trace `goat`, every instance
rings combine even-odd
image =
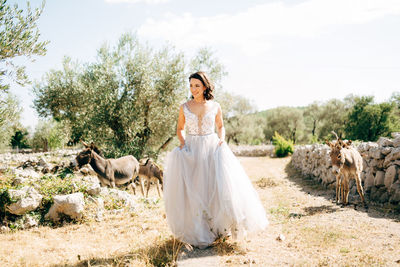
[[[352,140],[345,142],[340,139],[335,132],[334,133],[337,139],[335,143],[332,143],[326,140],[326,144],[330,146],[331,150],[330,152],[330,156],[332,164],[332,170],[336,178],[336,203],[339,204],[339,192],[340,194],[340,199],[343,205],[348,205],[349,185],[349,179],[354,178],[356,182],[358,192],[365,207],[366,205],[364,195],[363,188],[361,184],[361,179],[360,175],[362,171],[363,167],[363,160],[359,152],[355,148],[351,146]]]
[[[161,183],[161,190],[163,190],[163,171],[154,163],[152,159],[148,158],[147,160],[143,159],[140,160],[139,176],[139,180],[143,197],[144,195],[144,182],[146,179],[147,183],[147,188],[146,197],[147,199],[148,195],[152,179],[155,182],[157,189],[159,197],[161,198],[160,185]]]
[[[83,165],[90,164],[93,169],[97,174],[97,176],[102,186],[110,186],[113,188],[117,185],[121,185],[130,182],[135,195],[136,194],[135,185],[133,180],[139,173],[139,163],[136,158],[131,155],[126,156],[116,159],[106,159],[99,155],[96,151],[96,147],[92,142],[90,146],[83,142],[82,142],[86,148],[77,155],[76,159],[77,165],[76,169],[80,169]]]

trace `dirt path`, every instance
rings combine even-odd
[[[362,208],[354,209],[353,205],[343,208],[332,203],[334,196],[333,192],[327,192],[312,181],[301,179],[298,174],[288,166],[290,159],[254,158],[244,158],[239,159],[245,168],[259,194],[268,216],[270,225],[267,230],[240,242],[222,240],[210,249],[187,251],[185,248],[179,257],[178,266],[236,266],[240,265],[259,266],[400,266],[400,216],[371,205],[368,211]],[[102,222],[88,221],[81,224],[73,224],[56,228],[44,227],[4,234],[0,234],[0,266],[155,266],[162,266],[171,261],[179,251],[175,242],[172,238],[165,220],[165,214],[162,201],[149,201],[141,198],[135,211],[112,212],[106,213]],[[155,188],[150,191],[155,196]]]
[[[328,192],[311,180],[305,180],[294,170],[288,165],[290,158],[276,159],[264,158],[239,158],[256,188],[268,214],[270,225],[266,231],[238,243],[228,242],[209,250],[208,255],[216,255],[220,266],[234,266],[247,264],[254,266],[376,266],[400,266],[400,217],[386,212],[378,207],[370,206],[368,210],[361,208],[355,209],[353,205],[343,208],[333,203],[334,192]],[[192,266],[204,266],[203,262],[210,261],[209,257],[204,258],[200,256],[191,260]],[[194,255],[199,252],[195,250]]]

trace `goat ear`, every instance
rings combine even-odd
[[[91,149],[95,149],[95,146],[93,142],[91,142],[90,147]]]
[[[90,146],[86,143],[81,139],[80,138],[81,143],[87,148]]]

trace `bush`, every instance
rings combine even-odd
[[[287,140],[280,135],[276,132],[275,131],[275,135],[273,137],[273,143],[275,147],[275,153],[277,157],[284,157],[288,155],[293,153],[294,149],[294,146],[293,141],[289,140]]]
[[[63,148],[68,141],[70,133],[69,127],[64,123],[53,120],[46,121],[40,121],[36,127],[35,132],[31,141],[31,147],[36,150],[43,149],[43,151],[47,151],[50,149],[58,149]]]

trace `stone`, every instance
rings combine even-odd
[[[38,179],[42,176],[32,168],[27,168],[22,170],[20,169],[15,169],[15,174],[20,177],[31,179]]]
[[[369,172],[369,173],[366,174],[366,176],[364,184],[364,188],[367,189],[372,188],[370,187],[374,186],[374,178],[375,178],[373,174]]]
[[[397,180],[398,176],[398,168],[394,165],[393,165],[389,167],[386,172],[385,175],[384,183],[386,188],[389,190],[393,183]]]
[[[32,216],[28,215],[24,218],[24,223],[23,225],[24,229],[28,229],[30,228],[37,227],[39,222],[38,223],[38,219]]]
[[[94,184],[89,185],[86,191],[87,191],[88,194],[92,196],[95,196],[100,194],[101,190],[100,184],[98,182],[97,184],[93,183]]]
[[[11,229],[8,227],[3,225],[3,226],[0,227],[0,233],[7,233],[11,232]]]
[[[382,171],[377,171],[376,176],[375,174],[374,185],[378,187],[379,187],[384,185],[385,175],[386,174]]]
[[[396,138],[400,137],[400,132],[392,132],[391,135],[392,138]]]
[[[20,176],[16,177],[13,181],[13,185],[15,185],[15,186],[24,184],[27,180],[26,178],[22,177],[18,177]]]
[[[57,195],[53,197],[55,203],[51,207],[49,211],[45,216],[45,219],[50,219],[54,221],[59,221],[59,214],[63,214],[67,215],[71,218],[76,220],[80,220],[83,216],[84,204],[85,206],[83,193],[79,192],[80,193],[75,193],[67,195]]]
[[[391,152],[393,148],[391,147],[385,147],[381,149],[381,153],[385,155],[387,155]]]
[[[122,201],[123,205],[129,208],[133,209],[135,206],[135,198],[130,194],[128,192],[112,188],[101,187],[101,190],[100,195],[103,196],[105,201]]]
[[[26,186],[19,190],[11,189],[7,190],[11,199],[16,202],[11,204],[6,207],[7,211],[13,214],[17,215],[21,215],[26,213],[27,212],[32,211],[39,207],[40,204],[42,200],[43,196],[36,191],[33,187]]]
[[[380,137],[377,142],[380,147],[392,147],[393,145],[393,141],[391,139],[384,137]]]
[[[394,183],[393,183],[390,189],[390,190],[391,195],[390,202],[395,203],[400,202],[400,180],[398,180]]]
[[[377,200],[381,203],[384,203],[389,201],[389,194],[386,190],[386,192],[383,192],[379,198],[379,200]]]
[[[390,154],[388,154],[385,158],[384,165],[383,163],[384,168],[387,168],[392,160],[393,161],[400,159],[400,147],[397,147],[393,149]]]
[[[383,159],[384,157],[384,156],[381,152],[380,148],[378,147],[374,148],[372,148],[369,152],[370,157],[376,159]]]
[[[286,237],[282,234],[278,234],[280,235],[275,239],[278,241],[285,241]]]
[[[396,137],[395,138],[393,141],[393,146],[396,147],[400,147],[400,135]]]
[[[365,172],[361,172],[360,174],[360,178],[362,182],[364,182],[366,178],[366,173]]]

